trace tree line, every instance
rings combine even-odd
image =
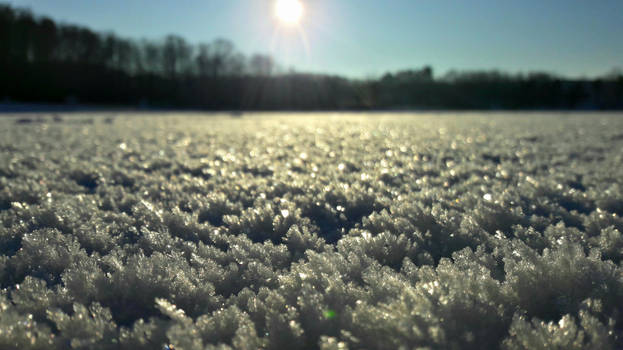
[[[81,26],[55,23],[52,19],[33,15],[30,11],[0,4],[0,98],[5,101],[90,104],[235,110],[295,109],[300,110],[359,109],[623,109],[623,74],[616,71],[605,77],[573,80],[547,73],[511,74],[495,71],[450,72],[441,77],[435,77],[431,67],[388,73],[377,79],[349,79],[333,75],[287,72],[281,71],[270,56],[258,54],[248,57],[239,52],[229,40],[217,39],[210,43],[191,44],[180,36],[170,35],[160,40],[136,40],[119,37],[112,33],[100,33]]]

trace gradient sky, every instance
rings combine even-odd
[[[29,7],[35,14],[46,15],[63,22],[84,25],[99,31],[112,31],[123,37],[156,39],[170,33],[179,34],[191,42],[209,42],[218,37],[227,38],[244,54],[269,53],[285,68],[293,67],[297,70],[339,74],[354,77],[374,77],[388,71],[432,65],[438,75],[450,69],[500,69],[513,72],[539,70],[561,74],[572,77],[602,75],[616,67],[623,68],[623,0],[515,0],[304,0],[305,14],[299,30],[281,26],[275,19],[272,0],[13,0],[7,2],[17,7]]]

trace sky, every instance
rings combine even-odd
[[[16,7],[29,7],[36,15],[45,15],[62,22],[83,25],[98,31],[111,31],[122,37],[157,39],[171,33],[180,35],[192,43],[210,42],[217,38],[230,39],[239,51],[248,55],[256,53],[269,54],[285,69],[293,68],[298,71],[336,74],[363,78],[378,77],[386,72],[431,65],[438,76],[450,70],[498,69],[511,72],[545,71],[570,77],[597,76],[610,72],[614,68],[623,68],[623,1],[619,0],[397,0],[302,0],[305,13],[297,26],[287,26],[276,19],[273,0],[13,0],[7,2]]]

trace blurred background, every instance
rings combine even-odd
[[[255,110],[371,110],[483,109],[576,110],[623,109],[623,1],[536,1],[508,2],[477,0],[468,2],[403,0],[384,1],[362,0],[186,0],[175,2],[161,0],[97,1],[65,0],[19,0],[0,2],[0,105],[35,104],[74,106],[108,106],[150,109]]]

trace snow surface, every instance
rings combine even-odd
[[[611,349],[623,347],[623,269],[623,115],[539,113],[402,114],[123,114],[0,115],[0,349],[285,349],[289,348],[328,349]]]

